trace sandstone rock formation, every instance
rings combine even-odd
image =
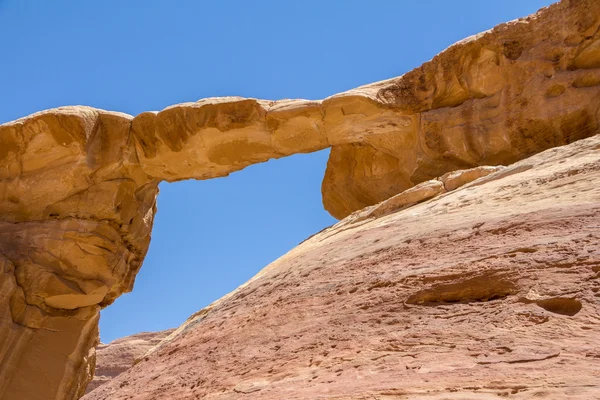
[[[446,174],[436,179],[427,181],[419,184],[396,195],[376,205],[367,207],[352,214],[334,226],[335,230],[347,225],[352,225],[366,219],[379,217],[389,213],[396,212],[455,189],[475,180],[506,168],[502,166],[491,167],[485,166],[464,170],[455,171]]]
[[[0,298],[0,397],[4,399],[71,399],[81,395],[93,374],[98,312],[122,293],[130,290],[148,248],[159,182],[220,177],[267,159],[332,147],[323,185],[323,199],[326,209],[339,218],[387,199],[409,188],[455,170],[510,163],[546,149],[598,133],[600,82],[600,3],[593,0],[565,0],[530,17],[502,25],[454,45],[423,66],[400,77],[359,88],[319,101],[293,100],[271,101],[236,98],[205,99],[135,116],[83,107],[66,107],[42,112],[0,126],[0,263],[2,274]]]
[[[100,343],[96,350],[96,365],[94,379],[87,385],[86,394],[105,383],[132,367],[137,359],[141,357],[153,348],[175,330],[171,329],[169,330],[154,332],[145,332],[125,337],[106,344]]]
[[[271,400],[280,399],[428,399],[600,399],[600,153],[600,135],[565,146],[551,149],[426,201],[397,212],[365,220],[339,224],[317,234],[270,265],[242,287],[193,316],[168,339],[133,368],[88,395],[84,400],[233,399]]]
[[[424,65],[400,77],[364,86],[320,101],[288,100],[276,102],[247,99],[208,99],[174,106],[158,113],[143,113],[134,119],[132,129],[141,166],[148,175],[163,180],[202,179],[222,176],[251,164],[273,158],[331,147],[331,154],[323,184],[324,207],[338,220],[355,211],[382,201],[416,184],[439,176],[450,171],[484,165],[508,164],[546,149],[587,137],[598,131],[600,88],[600,4],[592,0],[571,0],[556,4],[528,18],[507,23],[453,45]]]

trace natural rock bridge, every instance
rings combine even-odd
[[[74,399],[82,393],[93,372],[99,310],[131,288],[149,246],[159,181],[220,178],[253,164],[284,156],[332,148],[322,188],[324,206],[336,219],[382,201],[408,188],[451,171],[483,165],[509,164],[549,148],[598,134],[600,111],[600,4],[594,0],[560,2],[526,19],[511,22],[455,44],[424,65],[400,77],[368,85],[318,101],[298,100],[271,101],[239,98],[214,98],[176,105],[159,112],[148,112],[135,116],[78,106],[44,111],[0,126],[0,317],[0,396],[4,399]]]

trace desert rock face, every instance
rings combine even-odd
[[[133,120],[132,129],[140,165],[148,175],[164,180],[203,179],[222,176],[251,164],[273,158],[332,147],[323,185],[323,205],[335,217],[340,219],[355,211],[380,202],[418,183],[435,178],[450,171],[484,165],[509,164],[543,150],[593,135],[599,129],[600,71],[600,4],[592,0],[562,1],[525,19],[507,23],[453,45],[429,62],[400,77],[364,86],[320,101],[286,100],[276,102],[241,98],[209,99],[173,106],[158,113],[143,113]]]
[[[147,176],[130,159],[135,156],[128,149],[130,116],[82,107],[73,107],[42,112],[0,127],[0,253],[3,267],[2,320],[0,327],[0,399],[73,399],[83,394],[87,383],[93,377],[95,346],[98,342],[98,321],[100,308],[109,304],[124,291],[130,290],[148,247],[157,191],[157,181]]]
[[[510,22],[451,46],[431,61],[399,78],[368,85],[318,101],[296,100],[271,101],[239,98],[215,98],[172,106],[160,112],[148,112],[135,116],[84,107],[67,107],[44,111],[0,126],[0,263],[2,274],[0,298],[0,397],[4,399],[72,399],[82,394],[93,375],[99,311],[124,292],[130,291],[148,248],[159,181],[219,178],[252,164],[279,157],[331,147],[331,154],[323,183],[323,199],[326,209],[338,219],[353,214],[362,223],[446,192],[480,172],[461,172],[456,179],[442,175],[458,170],[485,171],[477,166],[507,165],[541,151],[598,133],[600,82],[600,3],[593,0],[564,1],[522,20]]]
[[[388,399],[590,399],[600,397],[600,201],[600,135],[549,150],[407,208],[360,219],[350,217],[316,235],[264,269],[248,283],[198,313],[131,369],[83,398],[87,400],[154,399]]]
[[[96,365],[94,378],[87,386],[86,393],[108,382],[115,377],[132,367],[137,359],[141,357],[151,349],[156,346],[164,339],[174,331],[172,329],[158,332],[145,332],[118,339],[108,344],[101,343],[97,346],[96,353]]]

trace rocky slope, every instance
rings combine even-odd
[[[112,379],[133,366],[136,359],[140,358],[164,339],[173,332],[174,329],[156,332],[145,332],[121,338],[107,344],[100,343],[96,349],[96,361],[95,374],[93,379],[87,386],[86,393],[108,382]]]
[[[338,219],[452,171],[486,165],[508,164],[549,148],[594,135],[598,132],[600,85],[600,3],[594,0],[564,0],[530,17],[502,25],[454,45],[424,65],[400,77],[358,88],[320,101],[294,100],[272,101],[236,98],[216,98],[172,106],[162,111],[133,116],[85,107],[66,107],[42,112],[0,126],[0,395],[4,399],[72,399],[82,394],[93,373],[99,310],[130,289],[148,248],[159,181],[217,178],[267,159],[332,147],[322,191],[325,207]]]
[[[366,212],[358,213],[315,235],[266,268],[245,285],[196,314],[136,366],[83,398],[87,400],[222,399],[501,399],[600,399],[600,228],[600,135],[562,147],[554,148],[449,191],[429,196],[431,183],[418,186],[411,202],[388,201]],[[478,176],[469,172],[462,183]]]

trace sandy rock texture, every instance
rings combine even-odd
[[[108,382],[115,377],[132,367],[137,359],[141,357],[153,348],[175,330],[171,329],[169,330],[154,332],[145,332],[136,334],[115,340],[107,344],[101,343],[96,347],[96,365],[94,379],[87,385],[86,394],[98,387]]]
[[[0,398],[10,400],[75,399],[82,395],[94,372],[95,347],[98,343],[98,321],[100,308],[109,304],[124,291],[131,290],[134,278],[141,265],[149,244],[158,182],[142,172],[128,146],[131,117],[123,114],[106,112],[85,107],[70,107],[42,112],[0,127],[0,255],[2,270],[0,341]]]
[[[271,101],[231,97],[207,99],[173,106],[159,112],[148,112],[135,116],[78,106],[48,110],[0,126],[0,343],[0,399],[73,399],[81,395],[93,375],[99,310],[130,289],[148,249],[159,181],[219,178],[252,164],[279,157],[331,147],[331,154],[323,183],[323,199],[326,209],[339,218],[394,197],[363,222],[448,190],[437,178],[457,170],[477,170],[477,166],[509,164],[544,150],[598,133],[600,82],[600,3],[594,0],[564,0],[530,17],[508,23],[453,45],[426,64],[398,78],[368,85],[318,101],[298,100]],[[424,182],[412,192],[402,192]]]
[[[368,85],[318,101],[293,100],[271,101],[235,98],[209,99],[173,106],[157,113],[143,113],[134,119],[132,127],[141,166],[148,175],[165,180],[222,176],[251,164],[273,158],[332,147],[322,189],[324,206],[335,217],[340,219],[355,211],[380,202],[418,183],[438,177],[447,172],[483,165],[509,164],[543,150],[593,135],[599,129],[600,68],[600,4],[593,0],[571,0],[558,3],[524,19],[503,24],[455,44],[420,67],[400,77]]]
[[[400,211],[348,223],[344,221],[315,235],[267,267],[245,285],[196,314],[135,367],[83,398],[87,400],[156,399],[390,399],[591,399],[600,397],[600,152],[600,135],[562,147],[554,148]]]

